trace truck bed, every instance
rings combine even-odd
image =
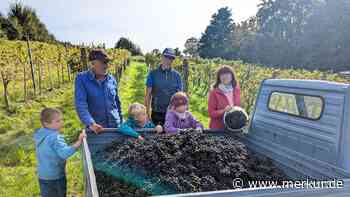
[[[293,189],[271,188],[253,188],[218,191],[193,193],[170,195],[162,195],[171,197],[174,196],[218,196],[223,197],[235,195],[233,196],[296,196],[328,196],[331,191],[333,195],[336,191],[337,196],[349,196],[350,192],[350,180],[344,180],[344,188],[340,189]],[[93,165],[91,152],[94,152],[102,149],[116,139],[122,140],[127,137],[122,136],[116,132],[106,132],[98,136],[88,131],[88,138],[84,141],[82,151],[84,167],[85,191],[85,196],[90,197],[98,197],[99,195]],[[295,180],[299,179],[301,180],[308,176],[307,174],[303,174],[289,166],[286,166],[281,163],[278,156],[261,147],[249,140],[248,136],[238,134],[243,142],[247,145],[249,149],[254,150],[254,152],[259,153],[263,156],[266,156],[272,159],[277,166],[278,166],[289,175],[294,175],[290,178]],[[332,170],[340,171],[336,173],[347,175],[346,172],[336,168],[332,168]],[[216,135],[222,135],[227,133],[215,131]]]

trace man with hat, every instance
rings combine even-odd
[[[162,56],[161,63],[159,67],[149,73],[146,82],[146,92],[144,101],[146,106],[148,115],[150,116],[154,124],[164,125],[166,112],[171,98],[175,93],[183,90],[183,86],[180,74],[175,70],[171,68],[172,63],[176,56],[174,50],[170,48],[167,48],[163,51]]]
[[[90,130],[98,134],[106,127],[114,128],[119,127],[122,121],[121,103],[118,94],[118,88],[116,80],[111,74],[107,73],[109,58],[103,49],[94,49],[89,54],[89,62],[91,66],[89,70],[81,72],[76,76],[75,83],[75,107],[81,121]]]

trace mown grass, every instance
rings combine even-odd
[[[127,109],[130,104],[134,102],[138,102],[143,104],[144,100],[145,87],[145,83],[148,72],[147,73],[147,68],[146,63],[134,62],[132,66],[125,71],[123,78],[122,76],[119,92],[122,102],[123,110],[123,114],[126,115],[127,113]],[[194,115],[198,119],[207,127],[209,121],[207,113],[207,97],[204,97],[196,93],[190,89],[190,101],[190,110]]]

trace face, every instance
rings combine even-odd
[[[231,73],[224,73],[220,75],[220,82],[226,85],[228,85],[232,83],[232,77]]]
[[[179,106],[175,108],[176,112],[180,113],[184,113],[187,109],[187,106],[186,105],[182,105],[180,106]]]
[[[51,123],[47,123],[44,125],[48,128],[54,129],[56,130],[60,130],[62,129],[64,125],[63,123],[63,119],[62,115],[58,114],[56,114],[52,120]]]
[[[108,65],[107,63],[100,60],[94,60],[93,63],[93,69],[96,75],[106,75],[107,73]]]
[[[166,67],[168,68],[171,67],[172,63],[173,63],[173,59],[163,56],[162,59],[162,60],[161,64]]]
[[[148,117],[147,119],[147,114],[143,112],[138,114],[135,116],[135,118],[138,124],[144,125],[147,121]]]

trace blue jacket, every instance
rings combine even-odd
[[[152,107],[152,111],[157,112],[165,113],[167,110],[171,98],[176,92],[184,90],[183,89],[183,85],[180,74],[175,70],[171,68],[169,69],[162,69],[160,65],[157,69],[153,70],[149,73],[147,78],[146,85],[148,87],[152,87],[152,99],[151,103]]]
[[[59,133],[59,131],[47,128],[41,128],[36,130],[34,134],[34,138],[36,150],[37,164],[37,170],[39,179],[48,180],[56,180],[61,178],[65,176],[65,166],[66,160],[76,152],[75,148],[66,144],[64,138]]]
[[[118,94],[118,86],[116,81],[112,75],[108,74],[104,80],[100,82],[96,81],[95,74],[90,70],[79,73],[76,77],[75,82],[75,104],[76,110],[81,120],[87,127],[94,123],[99,124],[104,127],[119,127],[122,120],[122,116],[121,105],[120,100]]]
[[[126,121],[120,126],[119,131],[125,135],[128,135],[137,138],[141,135],[135,131],[135,129],[150,128],[155,128],[155,125],[150,121],[149,121],[142,127],[139,126],[134,118],[130,117],[129,117],[127,121]]]

